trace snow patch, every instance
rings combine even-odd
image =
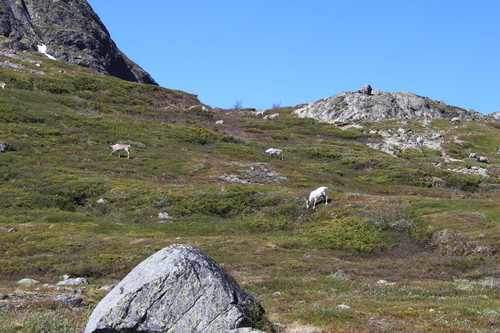
[[[46,56],[50,59],[52,60],[56,60],[56,58],[46,52],[47,50],[47,46],[44,44],[40,44],[42,45],[37,45],[38,51]]]

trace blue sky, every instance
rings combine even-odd
[[[486,113],[500,111],[500,0],[389,1],[285,0],[193,0],[176,1],[164,0],[88,0],[107,28],[116,44],[127,56],[149,72],[161,86],[197,94],[200,101],[213,107],[232,108],[238,100],[245,107],[268,109],[274,104],[293,106],[318,100],[345,91],[356,91],[358,87],[368,83],[375,89],[386,91],[408,91],[453,105]]]

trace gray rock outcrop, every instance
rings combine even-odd
[[[304,105],[298,106],[294,113],[301,118],[313,118],[317,120],[331,123],[340,122],[365,121],[371,122],[397,118],[422,120],[427,119],[436,119],[459,117],[460,119],[475,120],[485,120],[483,115],[473,110],[468,110],[448,105],[441,101],[432,100],[426,97],[419,96],[408,92],[386,92],[373,90],[368,94],[368,90],[361,87],[362,93],[354,92],[343,92],[327,98]]]
[[[198,332],[209,333],[224,332],[241,327],[250,326],[248,319],[250,312],[262,314],[263,310],[259,303],[249,295],[212,259],[200,250],[187,245],[173,245],[159,251],[138,265],[97,305],[88,322],[85,333],[98,332]]]
[[[487,114],[487,116],[491,119],[493,119],[495,121],[500,121],[500,111],[496,112],[495,112]]]
[[[12,49],[38,51],[38,45],[46,45],[46,53],[59,60],[74,64],[102,73],[108,74],[129,81],[151,84],[157,84],[151,76],[119,50],[111,38],[106,28],[86,0],[66,0],[62,1],[48,0],[0,0],[0,47]]]
[[[358,87],[358,92],[366,95],[370,95],[372,91],[372,87],[368,84],[367,84],[363,86],[359,88]]]

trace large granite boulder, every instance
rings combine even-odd
[[[85,333],[98,332],[163,332],[220,333],[246,326],[250,326],[249,315],[262,315],[264,311],[258,302],[244,291],[216,262],[200,250],[187,245],[173,245],[159,251],[138,265],[97,305],[88,322]]]

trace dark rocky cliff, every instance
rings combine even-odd
[[[91,69],[97,72],[108,74],[129,81],[151,84],[157,84],[150,75],[121,52],[114,43],[104,25],[86,0],[0,0],[0,47],[22,50],[38,51],[37,45],[47,45],[47,53],[57,59]]]

